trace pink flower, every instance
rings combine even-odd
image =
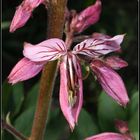
[[[8,77],[10,83],[14,84],[20,81],[26,80],[33,77],[40,72],[44,65],[49,61],[53,61],[60,58],[60,94],[59,98],[60,102],[60,106],[63,113],[70,126],[71,130],[73,130],[78,120],[78,118],[82,105],[83,100],[83,96],[82,89],[83,89],[82,82],[82,74],[80,64],[80,59],[88,60],[90,66],[92,70],[96,75],[98,80],[103,88],[107,93],[110,96],[114,99],[120,104],[125,106],[129,100],[124,84],[119,75],[114,71],[110,68],[115,66],[110,63],[102,57],[107,54],[118,50],[123,39],[123,35],[119,35],[112,38],[106,39],[93,39],[95,38],[88,39],[75,46],[72,51],[68,51],[66,45],[62,40],[57,38],[46,40],[36,45],[33,45],[29,43],[25,43],[24,46],[23,55],[26,57],[19,61],[13,69]],[[124,67],[120,65],[120,61],[117,60],[115,67]],[[116,59],[113,60],[116,61]]]
[[[120,134],[118,133],[106,132],[104,133],[103,133],[93,136],[87,138],[84,140],[134,140],[130,138],[125,135]]]
[[[17,8],[14,16],[10,26],[10,32],[13,32],[17,29],[25,25],[27,21],[28,21],[32,14],[32,11],[42,3],[44,3],[44,0],[24,0]]]
[[[91,6],[90,6],[84,10],[80,13],[75,15],[73,18],[70,27],[71,25],[71,29],[78,33],[82,32],[83,31],[91,25],[96,23],[99,19],[101,11],[101,1],[99,0],[97,0],[95,4]]]
[[[62,59],[60,65],[60,74],[61,78],[60,85],[60,103],[61,109],[70,126],[71,130],[73,130],[76,123],[77,123],[79,114],[81,109],[83,100],[82,85],[82,81],[81,77],[82,77],[79,61],[75,55],[70,52],[67,52],[66,46],[65,45],[63,41],[59,39],[50,39],[45,41],[44,41],[36,45],[34,45],[27,43],[24,44],[24,48],[23,53],[25,57],[20,61],[17,64],[13,69],[8,77],[10,83],[14,84],[20,81],[26,80],[33,77],[34,76],[40,72],[43,67],[48,61],[52,61],[60,58]]]

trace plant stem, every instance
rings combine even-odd
[[[43,140],[45,129],[47,118],[49,109],[50,101],[51,103],[52,92],[54,84],[57,71],[57,61],[53,61],[55,62],[50,62],[44,67],[41,78],[40,84],[39,95],[36,110],[33,123],[31,134],[29,140]],[[64,18],[64,14],[67,1],[65,0],[51,0],[49,1],[48,10],[48,21],[47,34],[47,38],[62,38],[63,32]]]
[[[12,126],[7,124],[4,120],[1,120],[2,125],[2,129],[5,129],[6,130],[14,136],[20,140],[26,140],[28,139],[24,136]]]

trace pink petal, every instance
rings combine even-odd
[[[98,57],[102,55],[106,55],[107,54],[115,51],[120,50],[120,43],[122,42],[124,35],[116,35],[118,36],[113,36],[115,37],[107,39],[105,38],[99,38],[95,37],[95,38],[96,39],[92,38],[85,40],[82,42],[78,44],[74,47],[73,52],[75,54],[80,54],[85,55],[92,58]]]
[[[105,60],[105,64],[106,63],[111,67],[114,69],[117,69],[115,70],[128,66],[128,63],[117,56],[109,56],[111,57],[107,57]]]
[[[109,96],[110,96],[115,100],[121,105],[126,106],[126,105],[129,101],[129,100],[126,89],[122,80],[120,76],[107,65],[101,61],[99,60],[95,60],[90,64],[91,68],[96,75],[102,87]]]
[[[77,78],[77,83],[75,83],[79,85],[78,89],[79,88],[76,94],[77,95],[75,104],[73,105],[75,106],[71,106],[68,101],[69,95],[68,83],[70,82],[68,78],[68,69],[67,65],[68,65],[67,63],[68,59],[66,55],[63,59],[63,60],[60,65],[60,77],[61,75],[60,84],[60,93],[59,97],[60,101],[60,106],[63,113],[70,126],[71,130],[73,130],[75,126],[76,122],[77,124],[79,114],[81,109],[83,100],[82,85],[82,80],[76,76],[74,77]],[[78,71],[79,75],[80,77],[81,75],[81,70],[80,66],[78,62],[76,62],[77,66],[76,71]]]
[[[26,58],[22,58],[15,66],[12,70],[8,77],[8,82],[14,84],[18,82],[26,80],[31,78],[38,74],[42,69],[44,64],[45,63],[37,63],[33,62]]]
[[[12,21],[10,27],[10,32],[13,32],[17,29],[25,25],[27,21],[28,21],[32,14],[32,10],[33,12],[34,8],[38,7],[41,3],[44,3],[44,0],[25,0],[21,3],[22,4],[18,6]]]
[[[83,31],[91,25],[94,24],[99,20],[101,11],[101,1],[99,0],[97,0],[95,4],[91,6],[90,6],[84,10],[78,15],[76,16],[72,19],[71,27],[74,31],[75,29],[75,32],[79,33]]]
[[[34,45],[27,43],[24,44],[24,48],[23,52],[24,56],[31,60],[32,61],[36,62],[47,61],[52,61],[57,59],[61,56],[65,54],[66,54],[67,50],[65,45],[63,41],[59,39],[55,39],[56,38],[52,39],[49,39],[40,43],[36,45]]]
[[[89,137],[84,140],[128,140],[125,138],[126,137],[118,133],[106,132],[104,133],[103,133]]]
[[[25,25],[29,18],[31,17],[32,13],[32,9],[23,7],[21,4],[19,7],[18,6],[14,16],[10,26],[10,32],[13,32],[17,29]]]

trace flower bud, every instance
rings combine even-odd
[[[71,22],[71,30],[74,30],[74,32],[79,33],[83,31],[91,25],[96,23],[99,19],[101,11],[101,1],[99,0],[97,0],[95,4],[91,6],[90,6],[81,12],[81,13],[75,15],[77,16],[74,16]]]

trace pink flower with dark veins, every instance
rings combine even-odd
[[[60,58],[60,92],[59,96],[60,104],[61,109],[72,130],[74,129],[75,125],[78,121],[78,117],[81,109],[82,108],[83,98],[82,71],[81,73],[80,59],[84,59],[86,61],[88,60],[89,65],[96,76],[102,87],[109,96],[110,96],[120,104],[124,106],[128,103],[129,99],[123,82],[119,75],[112,68],[120,68],[125,66],[120,60],[112,58],[116,61],[115,66],[110,62],[103,58],[106,55],[112,52],[116,52],[120,47],[120,45],[123,39],[124,35],[118,35],[108,39],[104,38],[97,39],[91,38],[84,41],[78,44],[70,51],[67,50],[67,47],[63,40],[55,38],[46,40],[36,45],[33,45],[29,43],[24,43],[24,48],[23,52],[24,58],[20,60],[17,64],[13,69],[8,77],[9,83],[15,84],[15,83],[29,79],[38,74],[42,69],[45,64],[49,61],[53,61]]]
[[[72,27],[70,28],[76,32],[76,33],[80,33],[86,29],[93,24],[94,24],[99,20],[101,11],[101,1],[99,0],[97,0],[95,4],[90,6],[84,10],[80,13],[75,15],[72,20],[71,23],[70,27]]]
[[[63,40],[57,39],[50,39],[45,41],[44,41],[36,45],[33,45],[29,43],[24,43],[24,48],[23,53],[25,57],[17,63],[15,67],[13,69],[8,77],[10,83],[14,84],[18,82],[26,80],[31,78],[40,72],[45,64],[49,61],[53,61],[57,59],[61,59],[60,66],[60,106],[63,113],[70,126],[71,130],[73,130],[78,120],[78,118],[82,105],[83,99],[83,95],[82,76],[81,70],[80,63],[76,55],[72,54],[71,52],[67,52],[66,46]]]
[[[23,0],[23,1],[17,8],[14,16],[10,26],[10,32],[13,32],[17,29],[25,25],[27,21],[28,21],[32,14],[33,10],[41,4],[44,3],[44,0]]]

